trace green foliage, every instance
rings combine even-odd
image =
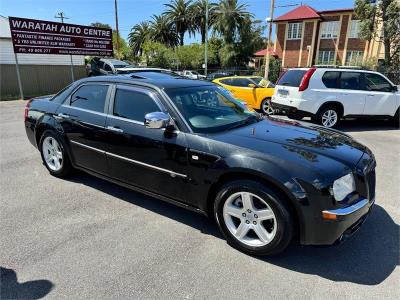
[[[385,66],[389,72],[400,70],[400,36],[399,32],[400,28],[400,2],[397,0],[382,0],[377,2],[377,4],[370,4],[368,0],[356,0],[355,5],[355,11],[361,22],[360,36],[365,40],[369,40],[373,39],[382,43],[383,41],[385,53]]]
[[[167,9],[164,14],[167,19],[170,20],[179,36],[179,41],[181,46],[184,45],[184,36],[185,32],[194,33],[195,29],[193,25],[192,11],[193,9],[192,0],[174,0],[169,3],[164,5]]]
[[[140,56],[142,53],[142,47],[146,40],[150,39],[151,35],[150,26],[149,22],[145,21],[134,26],[128,36],[129,44],[132,49],[134,57],[135,56]]]
[[[176,61],[176,57],[173,49],[169,48],[163,44],[158,42],[150,41],[146,41],[143,45],[143,53],[142,58],[143,62],[147,64],[147,66],[165,68],[171,68]]]
[[[281,61],[272,56],[270,58],[269,67],[268,80],[274,83],[278,80],[281,68]],[[259,72],[255,73],[260,76],[264,76],[265,72],[265,65],[262,65]]]

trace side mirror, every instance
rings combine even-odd
[[[146,128],[157,129],[163,128],[167,128],[170,124],[170,119],[169,115],[163,112],[152,112],[145,115],[145,119],[144,124]]]
[[[398,85],[397,87],[396,85],[392,87],[392,91],[395,92],[399,91],[398,90]]]
[[[248,87],[252,88],[256,88],[257,86],[255,84],[251,83],[247,85],[249,86]]]

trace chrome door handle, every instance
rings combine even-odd
[[[123,133],[123,130],[119,128],[111,126],[107,126],[107,128],[108,130],[120,133]]]
[[[366,96],[372,97],[376,95],[373,94],[369,94]]]
[[[59,117],[66,119],[70,118],[70,116],[66,114],[62,113],[59,113],[58,116]]]

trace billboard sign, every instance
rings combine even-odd
[[[12,17],[9,17],[9,21],[14,51],[15,53],[36,54],[57,54],[80,55],[113,56],[112,37],[112,30],[102,28],[47,21]]]

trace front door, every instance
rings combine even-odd
[[[75,164],[81,167],[103,174],[107,174],[107,164],[105,154],[105,140],[108,133],[105,128],[106,119],[105,108],[108,104],[110,85],[108,84],[92,83],[94,84],[84,84],[78,87],[69,99],[57,110],[56,117],[59,121],[66,136],[72,153],[72,158]]]
[[[377,74],[371,73],[364,73],[365,83],[365,89],[367,92],[366,97],[366,101],[364,109],[364,115],[392,115],[395,113],[396,101],[396,95],[391,84],[383,77]]]
[[[171,134],[162,129],[153,129],[144,127],[144,118],[147,113],[164,110],[155,92],[143,88],[120,85],[116,85],[114,101],[110,106],[106,127],[108,131],[108,145],[107,156],[110,166],[111,176],[121,181],[171,198],[180,201],[186,201],[187,163],[187,147],[185,134],[177,131]]]

